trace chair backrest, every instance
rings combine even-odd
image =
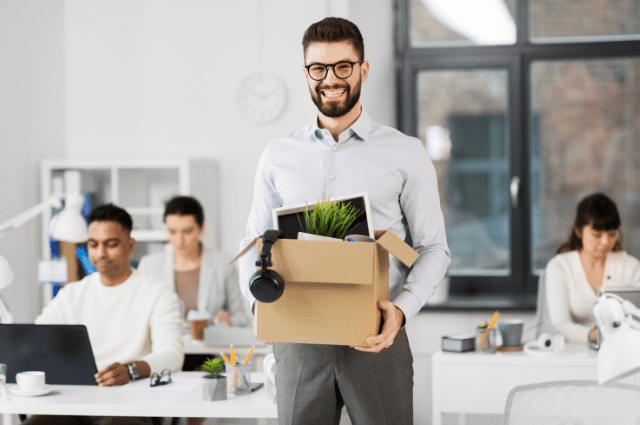
[[[548,309],[546,293],[545,275],[544,270],[539,278],[538,285],[537,299],[536,318],[537,329],[536,334],[536,340],[542,333],[546,333],[553,335],[556,333],[553,325],[552,325]]]
[[[610,425],[636,425],[640,419],[640,387],[626,384],[610,384],[599,386],[596,381],[555,381],[518,386],[511,391],[507,400],[504,417],[504,425],[549,425],[553,424]]]

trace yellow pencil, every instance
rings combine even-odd
[[[250,357],[253,351],[255,346],[252,346],[250,350],[246,356],[243,362],[243,365],[246,364]]]
[[[499,315],[498,311],[496,311],[493,316],[490,322],[487,327],[487,329],[491,329],[497,320]]]
[[[221,355],[227,364],[231,364],[229,360],[224,353],[220,352]]]
[[[236,364],[236,355],[234,350],[233,345],[230,346],[231,358],[231,362],[232,364]]]

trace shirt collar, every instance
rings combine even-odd
[[[372,125],[372,121],[370,117],[363,107],[362,107],[360,116],[358,118],[346,131],[350,131],[356,134],[363,142],[367,141],[370,133]],[[311,133],[317,137],[321,138],[320,133],[322,130],[318,125],[318,121],[317,116],[312,125],[311,129]]]

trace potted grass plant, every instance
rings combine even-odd
[[[225,369],[223,361],[218,358],[208,358],[202,365],[202,370],[208,373],[208,375],[204,376],[203,400],[227,400],[226,377],[222,377],[221,374]]]
[[[308,205],[303,210],[304,225],[298,216],[298,219],[301,227],[307,231],[298,233],[298,239],[305,240],[319,240],[342,241],[343,236],[350,228],[356,220],[358,212],[357,209],[348,203],[332,201],[323,197],[321,201],[315,204],[313,209]]]

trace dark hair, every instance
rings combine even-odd
[[[95,221],[112,221],[121,224],[124,229],[130,232],[132,229],[132,219],[128,212],[121,208],[111,203],[93,208],[87,216],[87,224],[89,225]]]
[[[556,254],[573,250],[577,250],[582,248],[582,242],[580,237],[576,234],[576,230],[582,230],[586,225],[590,225],[596,230],[605,230],[606,231],[620,229],[621,221],[618,210],[614,201],[602,193],[595,193],[584,198],[578,205],[575,219],[569,238],[558,247]],[[622,250],[621,235],[613,248],[613,252]]]
[[[328,17],[313,24],[305,31],[302,42],[303,48],[303,52],[305,59],[309,45],[318,42],[322,43],[331,42],[350,41],[360,57],[359,60],[364,60],[364,44],[362,36],[357,26],[352,22],[342,18],[332,17]]]
[[[163,220],[166,220],[167,215],[177,215],[181,216],[188,215],[192,215],[199,227],[202,227],[204,222],[204,214],[202,206],[195,198],[188,196],[176,196],[168,201],[165,208]]]

